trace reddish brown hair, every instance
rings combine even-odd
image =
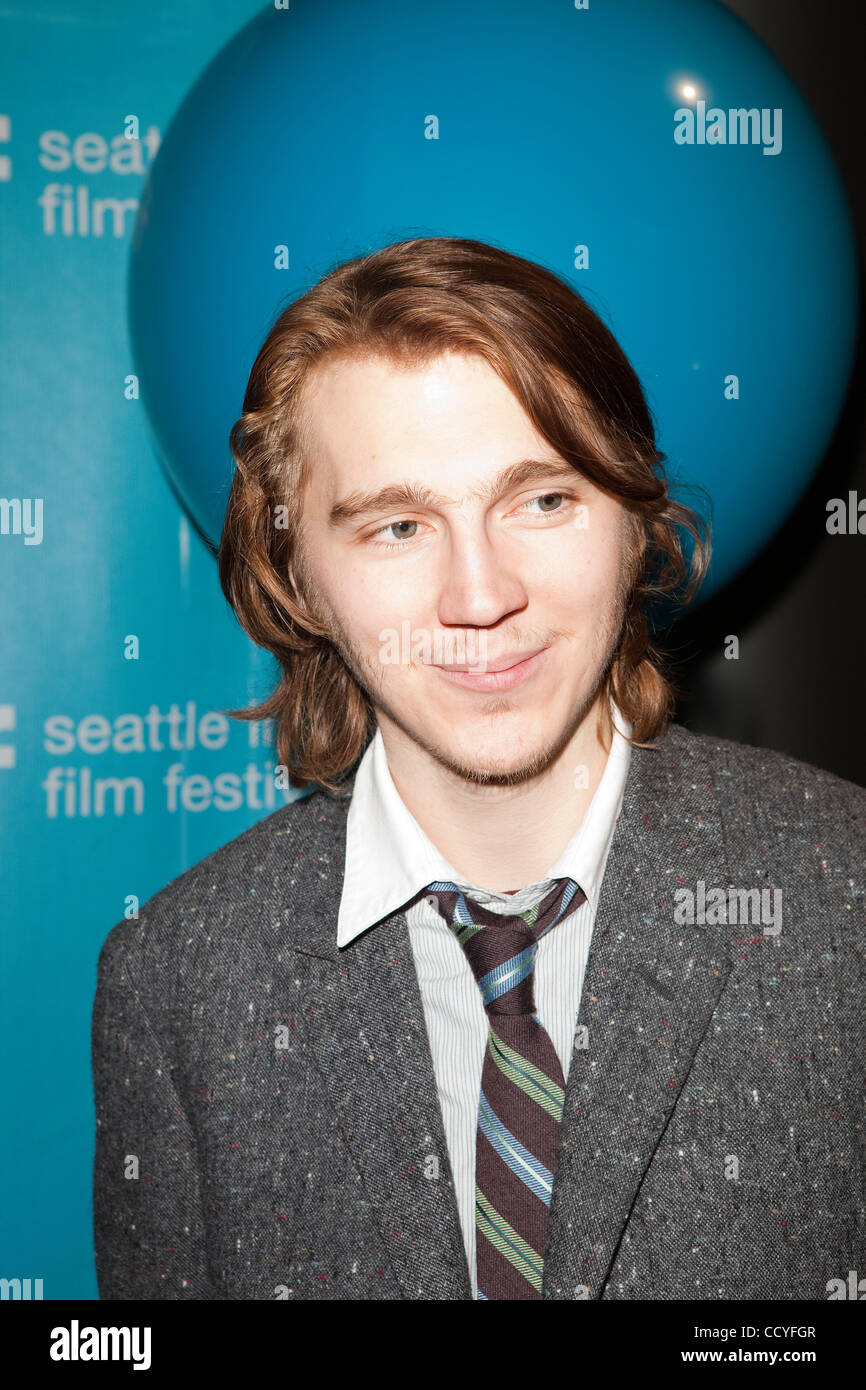
[[[645,743],[661,736],[674,711],[674,690],[650,637],[647,605],[660,599],[690,602],[709,563],[709,530],[696,512],[671,500],[649,410],[639,380],[614,336],[580,295],[557,275],[535,263],[477,240],[433,237],[400,242],[340,264],[285,309],[270,330],[251,371],[241,414],[229,436],[236,467],[219,552],[220,580],[225,594],[247,634],[279,660],[282,675],[270,698],[249,709],[228,711],[239,719],[276,719],[278,756],[296,787],[318,784],[335,791],[357,760],[376,724],[370,701],[330,639],[327,623],[308,584],[296,543],[311,452],[303,406],[305,385],[314,366],[334,357],[380,355],[402,365],[422,365],[445,350],[479,355],[501,376],[541,435],[589,480],[622,503],[629,519],[624,590],[627,597],[619,643],[604,678],[604,689],[634,726],[632,742]],[[694,541],[688,561],[682,546],[682,528]]]

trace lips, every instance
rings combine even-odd
[[[518,653],[500,658],[496,661],[484,661],[485,672],[496,673],[507,670],[530,659],[546,648],[542,648],[528,653]],[[468,672],[476,675],[478,663],[469,664],[440,665],[439,669],[451,672]]]
[[[503,658],[492,668],[488,665],[484,672],[471,671],[465,667],[434,667],[444,679],[468,689],[483,692],[510,690],[530,679],[543,664],[549,648],[544,648],[528,656]],[[507,660],[510,664],[502,665]]]

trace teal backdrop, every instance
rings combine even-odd
[[[8,161],[0,186],[0,420],[2,424],[2,497],[44,500],[41,543],[6,535],[0,548],[0,803],[3,866],[0,981],[3,1040],[0,1277],[42,1278],[44,1298],[96,1298],[91,1229],[92,1101],[88,1036],[98,949],[134,895],[142,903],[173,876],[260,818],[255,779],[274,758],[262,728],[231,722],[224,742],[219,722],[201,716],[250,702],[268,689],[272,664],[242,634],[217,585],[214,558],[180,507],[154,451],[141,400],[127,399],[126,377],[134,370],[127,328],[127,275],[133,225],[147,170],[115,171],[107,153],[130,113],[140,116],[143,151],[158,140],[199,71],[259,7],[255,0],[199,0],[126,6],[102,0],[74,3],[4,5],[0,51],[0,156]],[[122,225],[64,233],[59,216],[53,234],[44,229],[43,190],[52,183],[69,184],[82,202],[112,198],[124,204]],[[172,748],[168,721],[144,723],[145,751],[135,751],[136,720],[195,704],[194,747]],[[175,764],[209,781],[179,785],[173,811],[163,779]],[[219,801],[236,809],[200,808],[220,774],[235,774]],[[96,814],[98,784],[132,778],[120,791],[103,785],[103,814]],[[173,739],[185,746],[190,721],[184,718]],[[132,636],[139,641],[138,659],[129,659]]]

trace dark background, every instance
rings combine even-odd
[[[866,786],[866,744],[859,718],[866,701],[866,624],[862,613],[866,589],[866,536],[826,533],[826,502],[853,489],[866,496],[866,438],[864,402],[863,304],[861,295],[859,348],[843,414],[811,487],[780,534],[732,584],[670,630],[663,643],[679,693],[676,719],[694,730],[785,752]],[[834,156],[847,193],[857,235],[861,277],[864,264],[864,185],[860,97],[866,53],[866,4],[858,0],[725,0],[726,7],[738,15],[769,47],[799,87],[820,124]],[[724,638],[730,633],[740,637],[739,660],[724,658]]]

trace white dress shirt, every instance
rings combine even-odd
[[[586,902],[570,912],[539,941],[534,975],[536,1011],[551,1039],[567,1079],[585,970],[602,880],[627,777],[631,748],[621,732],[630,737],[632,725],[612,706],[615,731],[603,774],[579,829],[542,879],[513,893],[496,894],[474,887],[457,873],[423,831],[402,800],[391,777],[381,731],[377,730],[358,767],[348,813],[344,881],[338,916],[337,945],[341,947],[401,907],[432,881],[450,880],[494,912],[523,913],[542,899],[557,878],[573,878],[586,894]],[[475,1262],[475,1150],[481,1077],[488,1034],[488,1019],[465,952],[437,910],[423,897],[407,911],[407,925],[422,1001],[473,1291],[477,1293]]]

